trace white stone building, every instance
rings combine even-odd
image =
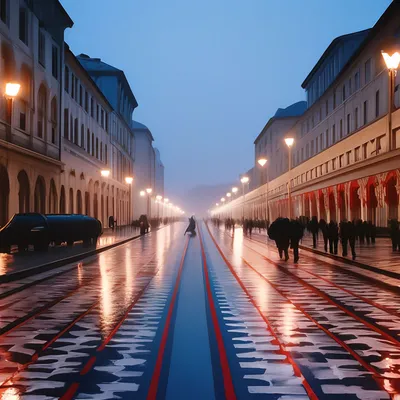
[[[64,30],[74,24],[58,0],[5,0],[0,2],[0,49],[1,53],[0,88],[0,227],[15,213],[28,211],[49,212],[57,212],[62,165],[60,153],[61,122],[62,75],[64,36]],[[16,82],[22,85],[18,96],[14,101],[10,114],[5,97],[5,86],[7,82]]]
[[[302,84],[307,93],[308,109],[287,132],[282,132],[282,136],[291,136],[296,139],[292,151],[292,170],[287,172],[288,161],[284,151],[284,143],[282,137],[280,156],[273,163],[285,166],[287,170],[247,195],[247,215],[255,217],[265,216],[268,198],[270,219],[289,214],[287,185],[290,181],[291,195],[291,215],[296,216],[302,215],[335,220],[360,218],[373,221],[380,226],[386,226],[388,218],[399,218],[400,169],[400,144],[399,75],[394,83],[394,104],[392,112],[388,112],[389,94],[388,73],[380,50],[389,52],[400,51],[400,2],[393,2],[372,29],[336,38],[327,49]],[[229,205],[236,215],[240,216],[241,205],[239,200]],[[388,129],[389,114],[392,119],[392,130]],[[219,213],[229,212],[226,206],[224,210],[220,208]],[[275,164],[268,167],[274,170]]]

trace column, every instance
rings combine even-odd
[[[330,222],[330,217],[329,200],[329,193],[328,188],[323,188],[322,190],[324,205],[326,216],[326,221],[327,223]]]
[[[396,176],[397,180],[396,183],[396,187],[397,195],[399,196],[398,209],[398,217],[400,220],[400,171],[398,168],[396,171]]]
[[[377,226],[383,226],[381,227],[387,226],[387,205],[385,201],[386,191],[385,181],[387,176],[387,172],[376,175],[377,181],[375,188],[375,193],[377,200]]]
[[[350,198],[350,194],[351,182],[348,182],[344,183],[344,192],[345,206],[346,210],[347,218],[350,222],[351,218],[351,211]]]
[[[357,180],[357,181],[359,185],[358,194],[361,204],[361,219],[366,221],[367,217],[367,188],[368,178],[363,178]]]
[[[332,186],[332,190],[334,198],[335,208],[336,222],[340,222],[340,218],[338,206],[338,190],[336,184],[333,188]]]
[[[317,214],[318,222],[321,218],[320,207],[319,192],[320,191],[314,191],[316,202],[317,208],[316,206],[317,210]]]

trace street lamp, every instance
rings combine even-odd
[[[7,140],[11,141],[12,119],[13,106],[13,102],[14,98],[18,95],[21,85],[17,83],[13,83],[9,82],[10,83],[6,83],[5,91],[6,103],[6,111],[7,133]]]
[[[107,178],[108,178],[110,174],[110,170],[101,170],[101,176]]]
[[[241,181],[242,185],[242,193],[243,197],[242,206],[242,220],[244,220],[244,212],[245,194],[245,184],[249,182],[249,178],[247,176],[243,176],[240,181]]]
[[[163,197],[161,195],[157,195],[156,197],[157,205],[157,218],[159,218],[159,205]]]
[[[146,195],[146,192],[142,190],[141,192],[140,190],[140,196],[143,197]]]
[[[219,203],[216,203],[217,208],[219,205]]]
[[[126,184],[131,185],[133,182],[133,177],[126,177],[125,180]]]
[[[264,178],[265,169],[267,174],[266,179],[266,220],[269,221],[269,192],[268,194],[269,188],[268,189],[269,182],[268,171],[268,167],[264,168],[265,165],[266,167],[267,162],[267,158],[262,157],[258,159],[258,163],[262,169],[262,175],[261,179],[262,181],[261,183],[263,184],[265,179]]]
[[[131,221],[131,217],[132,201],[131,186],[133,182],[133,177],[127,176],[129,177],[125,177],[125,181],[129,186],[129,207],[128,216],[130,222]]]
[[[229,198],[231,197],[231,193],[229,192],[225,194],[227,195],[226,196]]]
[[[238,192],[238,188],[237,187],[233,187],[231,191],[232,191],[233,194],[236,194]]]
[[[291,149],[294,143],[294,138],[292,137],[287,137],[284,139],[288,149],[288,197],[288,217],[290,220],[291,216],[291,207],[292,209],[291,200],[291,192],[290,187],[291,179],[290,175],[291,167]]]
[[[225,198],[221,198],[221,202],[223,203],[227,200]]]
[[[395,78],[400,61],[400,56],[399,52],[394,52],[391,57],[388,53],[382,51],[382,55],[388,70],[388,92],[389,96],[388,107],[388,119],[387,117],[388,125],[388,149],[389,151],[395,148],[394,139],[392,133],[392,115],[394,108],[394,94]]]

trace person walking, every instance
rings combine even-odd
[[[331,221],[328,226],[328,230],[329,250],[330,254],[334,254],[337,255],[338,247],[338,227],[336,223],[337,222]]]
[[[288,252],[290,240],[289,234],[290,230],[290,222],[288,218],[278,218],[273,222],[269,228],[268,233],[269,238],[275,241],[276,245],[278,249],[280,260],[285,256],[285,261],[288,261],[289,257],[289,253]]]
[[[363,227],[365,235],[365,237],[367,245],[369,245],[370,244],[371,232],[370,226],[368,222],[366,221],[363,222]]]
[[[392,250],[395,251],[396,251],[399,245],[398,241],[399,239],[399,224],[397,220],[395,219],[391,219],[389,222],[389,231],[392,244]]]
[[[340,224],[340,233],[339,231],[342,248],[342,256],[345,257],[348,255],[348,245],[349,237],[348,233],[349,229],[348,228],[348,224],[346,220],[343,220]]]
[[[376,225],[371,222],[373,221],[369,221],[370,228],[371,242],[373,244],[375,244],[376,236]]]
[[[294,220],[290,221],[290,246],[293,251],[294,259],[294,263],[298,263],[299,257],[299,243],[303,236],[304,232],[303,226],[297,218],[296,220]]]
[[[356,229],[354,223],[349,221],[347,224],[348,226],[348,232],[349,244],[351,249],[352,255],[352,259],[355,260],[356,258],[355,246],[356,234]]]
[[[312,234],[313,244],[313,245],[314,250],[317,246],[318,230],[319,230],[318,221],[316,216],[313,216],[311,220],[308,224],[308,229],[311,234]]]
[[[324,219],[320,219],[319,224],[319,231],[320,229],[323,236],[324,244],[324,251],[327,252],[328,250],[328,229],[326,221]]]

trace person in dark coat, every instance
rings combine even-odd
[[[313,247],[314,249],[317,247],[318,229],[319,231],[318,221],[316,216],[313,216],[311,220],[308,224],[308,229],[312,235],[313,241]]]
[[[355,260],[356,258],[355,246],[356,234],[356,229],[354,223],[349,221],[347,224],[348,226],[348,232],[349,244],[351,249],[352,255],[352,259]]]
[[[297,263],[299,259],[299,243],[303,236],[304,232],[303,226],[300,222],[299,220],[294,220],[290,221],[290,245],[293,250],[294,259],[294,263]]]
[[[346,220],[342,220],[344,221],[340,222],[340,233],[339,231],[342,248],[342,256],[345,257],[348,255],[348,245],[349,237],[348,230],[349,232],[348,225],[348,224]]]
[[[367,245],[371,244],[370,243],[371,234],[369,222],[365,221],[363,223],[363,228]]]
[[[254,222],[251,218],[248,222],[248,230],[250,238],[251,238],[252,234],[252,231],[254,226]]]
[[[338,249],[338,238],[339,240],[338,233],[338,225],[333,221],[331,221],[328,226],[328,230],[329,250],[331,254],[333,254],[337,255]]]
[[[115,223],[114,216],[110,215],[112,216],[109,216],[109,228],[114,229],[115,225]]]
[[[269,238],[275,241],[279,253],[279,257],[282,259],[284,253],[286,262],[289,258],[289,254],[288,252],[290,240],[289,231],[290,233],[290,222],[288,218],[278,218],[273,222],[269,228],[268,233]]]
[[[184,235],[188,232],[192,234],[193,235],[195,235],[196,223],[193,215],[189,219],[189,224],[184,234]]]
[[[355,228],[356,238],[358,237],[360,245],[364,243],[365,235],[362,219],[358,219],[355,224]]]
[[[373,225],[371,221],[369,221],[370,230],[371,242],[373,244],[375,244],[376,236],[376,227],[374,223]]]
[[[323,236],[324,244],[324,251],[327,252],[328,250],[328,229],[326,221],[324,219],[320,219],[319,224],[319,229],[321,232]]]
[[[248,230],[248,220],[246,219],[244,219],[243,224],[243,232],[245,236],[247,236]]]
[[[397,220],[393,219],[392,218],[389,222],[389,230],[390,236],[392,243],[392,250],[395,251],[396,251],[399,245],[399,241],[398,243],[399,237],[399,224]]]

